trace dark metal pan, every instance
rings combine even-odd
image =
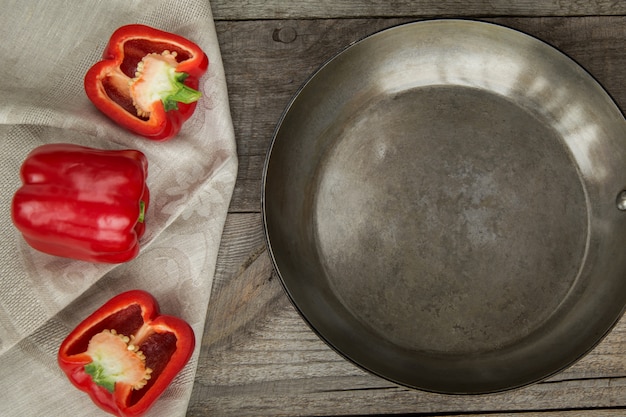
[[[288,295],[307,322],[329,345],[360,367],[404,386],[443,393],[482,393],[506,390],[537,382],[569,366],[594,347],[619,319],[626,303],[626,198],[626,122],[621,112],[603,88],[575,62],[540,40],[498,25],[465,20],[433,20],[402,25],[375,34],[348,47],[315,73],[292,100],[278,124],[264,171],[263,210],[267,239],[273,261]]]

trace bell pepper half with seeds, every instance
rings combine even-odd
[[[160,314],[158,303],[152,295],[142,290],[132,290],[116,295],[79,324],[62,343],[58,352],[58,363],[73,385],[88,393],[94,403],[102,409],[114,415],[122,417],[141,416],[149,409],[188,362],[195,348],[195,335],[189,324],[180,318]]]
[[[150,198],[147,184],[148,162],[144,154],[135,149],[115,150],[106,150],[65,143],[54,143],[39,146],[30,152],[21,166],[20,173],[22,185],[15,193],[12,202],[12,220],[26,242],[34,249],[51,255],[90,262],[107,263],[121,263],[129,261],[137,256],[140,250],[140,239],[145,231],[145,214],[148,208]]]
[[[91,67],[85,75],[84,85],[87,96],[99,110],[118,124],[138,135],[157,141],[166,141],[177,135],[185,121],[191,117],[201,96],[198,90],[199,78],[207,71],[209,63],[208,58],[198,45],[189,40],[178,35],[143,25],[131,24],[119,28],[112,35],[104,51],[102,60]]]

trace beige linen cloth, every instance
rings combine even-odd
[[[150,291],[160,303],[162,313],[181,317],[191,324],[196,334],[196,349],[190,362],[156,403],[148,415],[173,417],[185,415],[192,388],[221,235],[236,176],[237,158],[224,74],[209,0],[168,1],[164,0],[4,0],[0,20],[0,149],[1,155],[0,274],[0,416],[89,416],[108,415],[95,406],[86,394],[73,387],[57,365],[56,356],[59,345],[72,328],[114,295],[137,288]],[[39,145],[52,142],[67,142],[104,149],[134,148],[144,152],[149,161],[148,183],[151,193],[151,203],[146,217],[147,227],[140,255],[128,263],[119,265],[97,264],[59,258],[37,252],[27,246],[12,224],[10,214],[12,196],[20,186],[19,169],[28,152]],[[167,142],[153,142],[125,131],[100,113],[88,100],[83,90],[83,75],[98,59],[115,28],[132,23],[140,23],[178,34],[195,42],[208,54],[210,65],[199,86],[203,94],[194,114],[177,137]]]

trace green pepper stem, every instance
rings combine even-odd
[[[84,369],[87,374],[91,376],[94,383],[105,388],[105,389],[111,393],[113,393],[115,386],[115,381],[111,379],[109,375],[107,375],[103,367],[97,364],[92,362],[84,366]]]
[[[163,103],[165,111],[175,110],[178,108],[177,103],[182,103],[189,104],[197,101],[202,95],[202,93],[184,84],[183,82],[189,75],[185,73],[179,73],[175,78],[175,86],[178,90],[173,94],[169,95],[163,99]]]
[[[139,222],[137,223],[143,223],[145,218],[145,203],[144,201],[140,201],[139,205],[140,209],[139,217],[137,221]]]

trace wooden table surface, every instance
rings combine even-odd
[[[264,239],[260,205],[262,168],[275,125],[289,100],[312,72],[350,43],[379,30],[405,22],[431,18],[459,17],[495,22],[529,33],[562,50],[589,71],[608,91],[623,111],[626,107],[626,1],[529,0],[507,1],[421,0],[415,1],[355,0],[283,1],[279,0],[211,0],[228,86],[239,157],[239,173],[223,236],[194,387],[187,416],[235,416],[409,414],[425,416],[512,416],[521,417],[626,416],[626,318],[589,354],[570,368],[543,382],[507,393],[475,396],[441,395],[406,389],[360,370],[332,350],[308,328],[288,299],[271,264]]]

